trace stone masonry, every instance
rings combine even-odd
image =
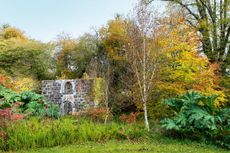
[[[92,90],[93,80],[86,80],[81,79],[77,80],[46,80],[42,81],[42,93],[47,99],[49,101],[59,105],[61,110],[62,115],[80,111],[90,107],[94,107],[94,103],[92,101],[91,95]]]

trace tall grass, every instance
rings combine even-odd
[[[83,143],[89,141],[99,142],[106,141],[112,139],[123,140],[125,139],[134,140],[142,138],[147,134],[143,126],[135,124],[126,125],[113,122],[106,124],[99,123],[95,123],[90,121],[84,120],[77,121],[69,117],[53,120],[48,119],[42,120],[37,119],[39,118],[33,118],[26,120],[19,121],[9,124],[6,130],[7,136],[6,140],[0,141],[4,143],[0,145],[0,150],[14,150],[34,148],[43,147],[50,147],[60,145],[64,145],[74,143]]]

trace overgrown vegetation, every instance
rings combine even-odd
[[[0,85],[0,108],[4,110],[4,109],[9,108],[14,108],[13,112],[17,113],[22,114],[26,117],[31,116],[38,116],[42,117],[46,116],[53,117],[58,117],[59,115],[59,108],[55,104],[49,103],[47,102],[43,96],[35,93],[34,92],[26,91],[19,94],[15,92]]]
[[[165,100],[165,103],[174,111],[175,115],[173,118],[168,118],[161,121],[162,127],[171,132],[172,135],[178,134],[179,137],[184,137],[201,140],[199,139],[205,139],[208,143],[210,141],[227,148],[230,148],[230,108],[219,108],[215,106],[215,101],[218,97],[214,95],[212,96],[206,96],[196,92],[191,91],[180,97]]]
[[[72,118],[64,117],[58,120],[44,119],[40,120],[39,118],[32,118],[28,120],[23,120],[16,122],[7,124],[6,132],[7,137],[0,137],[1,142],[0,149],[5,150],[13,150],[34,148],[43,147],[51,147],[59,145],[64,145],[74,143],[85,143],[89,141],[98,142],[105,142],[109,140],[137,140],[145,138],[147,134],[146,130],[144,129],[142,125],[134,124],[129,125],[121,124],[113,122],[106,124],[96,122],[92,122],[87,120],[76,120]]]
[[[78,38],[73,38],[66,34],[59,35],[57,39],[48,43],[44,43],[30,38],[24,34],[21,30],[6,24],[0,26],[0,149],[7,150],[14,150],[63,145],[75,143],[85,143],[89,141],[102,142],[109,140],[134,140],[145,139],[157,141],[151,138],[152,134],[163,130],[169,137],[175,137],[181,141],[187,138],[217,145],[230,150],[230,47],[229,0],[215,0],[211,1],[193,0],[168,0],[165,15],[158,15],[153,8],[154,0],[137,0],[137,4],[128,17],[117,15],[103,26],[98,29],[92,34],[87,33]],[[41,80],[49,79],[93,79],[92,94],[86,98],[95,103],[98,107],[72,113],[72,117],[60,117],[58,106],[45,100],[41,93]],[[143,125],[149,130],[148,134]]]

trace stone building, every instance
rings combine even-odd
[[[61,114],[67,114],[81,110],[83,110],[90,107],[94,107],[94,104],[92,98],[92,90],[93,80],[87,80],[79,79],[77,80],[46,80],[42,81],[42,93],[47,99],[49,101],[59,105],[61,110]]]

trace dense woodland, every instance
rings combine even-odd
[[[159,131],[159,126],[163,135],[181,138],[186,138],[198,140],[204,139],[225,148],[230,148],[230,38],[230,0],[224,0],[166,0],[167,8],[163,14],[158,12],[154,9],[154,0],[139,0],[137,4],[130,15],[117,15],[104,26],[94,29],[94,33],[86,33],[78,38],[72,38],[69,34],[61,33],[56,40],[45,43],[29,38],[22,30],[7,24],[2,25],[0,31],[0,108],[5,119],[4,111],[10,108],[19,107],[16,113],[19,119],[35,116],[58,117],[58,108],[46,102],[41,95],[41,81],[49,79],[94,79],[94,100],[99,104],[97,109],[90,109],[88,114],[84,112],[84,116],[108,124],[115,119],[128,124],[134,122],[144,123],[147,131]],[[31,148],[31,146],[23,147],[4,146],[0,144],[1,149],[12,149]],[[65,125],[56,120],[54,124],[60,124],[64,129]],[[54,143],[46,146],[62,145],[62,143]],[[111,134],[111,137],[121,138],[121,136]],[[3,142],[6,138],[0,134],[0,138]],[[135,127],[129,127],[131,131],[135,131]],[[67,119],[66,125],[72,126]],[[129,138],[129,133],[123,133]],[[39,124],[37,119],[34,124]],[[69,141],[74,142],[74,137]],[[42,147],[47,145],[38,144]]]

